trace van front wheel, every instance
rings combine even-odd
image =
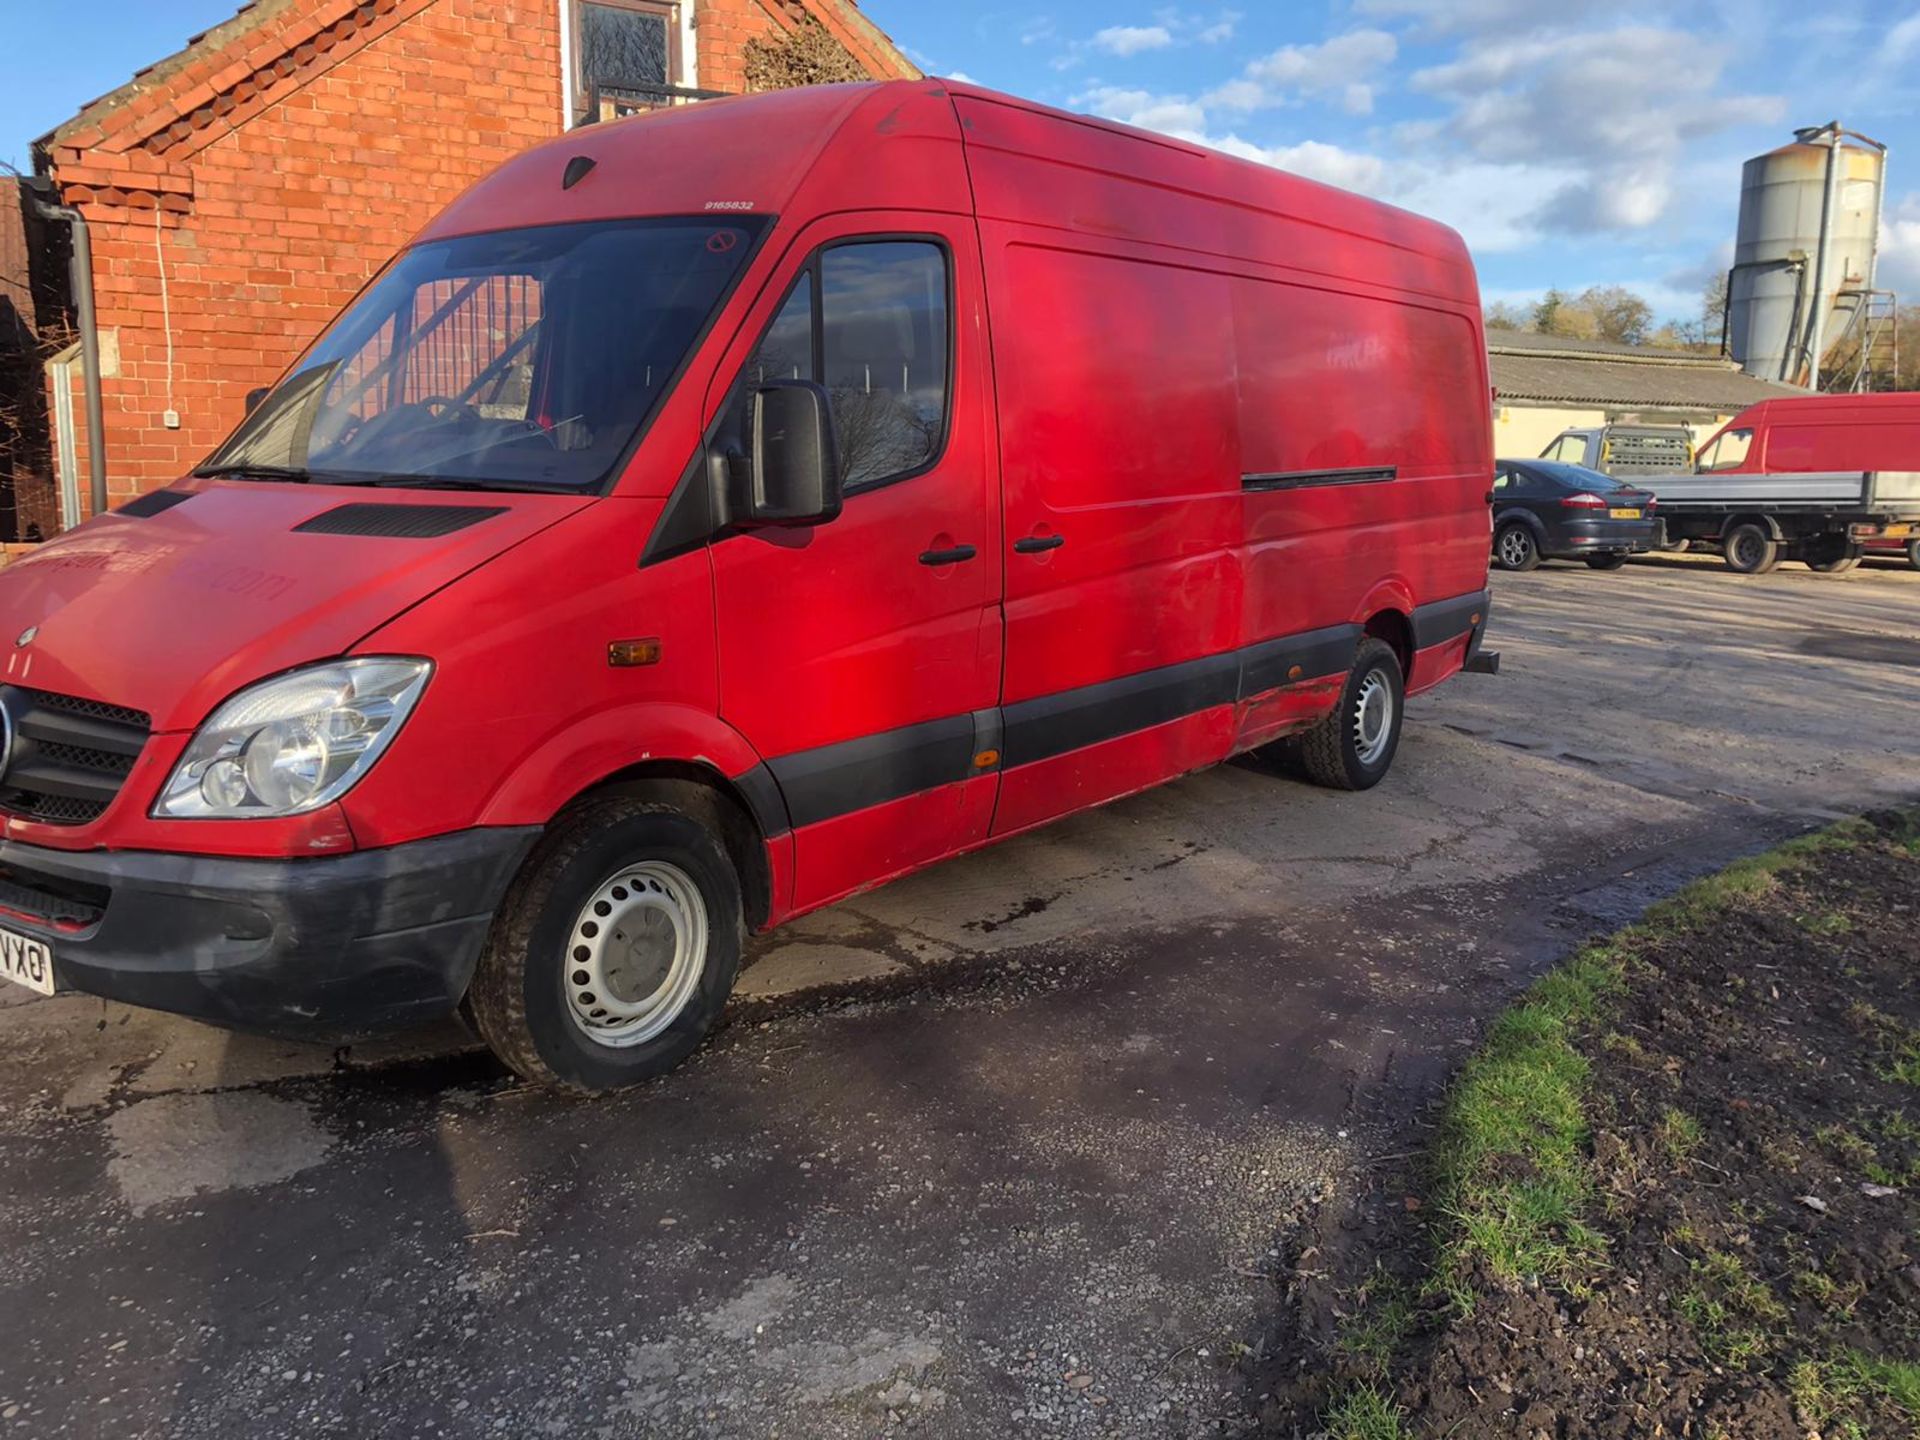
[[[1300,738],[1299,758],[1310,779],[1329,788],[1352,791],[1370,789],[1386,776],[1396,753],[1404,706],[1404,678],[1394,649],[1376,638],[1363,639],[1335,710]]]
[[[654,1077],[675,1066],[698,1046],[726,1003],[737,971],[744,934],[740,882],[721,842],[704,824],[672,805],[610,794],[581,804],[557,818],[507,892],[469,992],[468,1005],[482,1038],[502,1061],[527,1081],[582,1092],[606,1091]]]

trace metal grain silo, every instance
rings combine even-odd
[[[1795,142],[1745,162],[1735,252],[1728,288],[1728,342],[1731,355],[1750,375],[1804,386],[1813,383],[1815,362],[1850,327],[1862,321],[1873,282],[1885,162],[1885,146],[1833,124],[1797,131]]]

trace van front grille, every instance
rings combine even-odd
[[[5,709],[11,742],[0,777],[0,810],[47,824],[80,825],[99,817],[118,794],[147,740],[152,722],[146,713],[80,697],[7,685],[0,687],[0,706]]]

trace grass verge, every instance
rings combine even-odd
[[[1412,1290],[1442,1317],[1470,1315],[1487,1284],[1549,1285],[1578,1301],[1609,1262],[1591,1150],[1593,1116],[1586,1042],[1632,1049],[1636,1041],[1605,1030],[1608,1019],[1638,980],[1652,974],[1649,952],[1678,940],[1710,934],[1729,914],[1768,899],[1787,876],[1825,857],[1854,849],[1879,832],[1869,821],[1847,821],[1706,876],[1651,909],[1640,923],[1578,953],[1531,986],[1494,1024],[1451,1086],[1430,1158],[1429,1261]],[[1323,1416],[1331,1440],[1397,1440],[1408,1422],[1384,1377],[1392,1368],[1388,1355],[1414,1328],[1405,1284],[1368,1296],[1342,1342],[1370,1360],[1375,1379],[1349,1386]],[[1708,1351],[1735,1366],[1759,1352],[1763,1332],[1784,1318],[1770,1291],[1754,1283],[1734,1256],[1711,1251],[1691,1264],[1676,1299]],[[1852,1351],[1795,1367],[1794,1397],[1808,1416],[1840,1412],[1850,1400],[1871,1391],[1920,1423],[1920,1367]],[[1700,1124],[1683,1110],[1668,1107],[1653,1131],[1657,1145],[1673,1164],[1684,1164],[1702,1142]],[[1905,1072],[1920,1046],[1906,1034],[1890,1046],[1886,1066]],[[1818,936],[1845,934],[1846,920],[1823,915],[1801,927]]]

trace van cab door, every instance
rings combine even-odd
[[[719,370],[708,408],[726,445],[727,418],[757,383],[779,378],[814,380],[830,393],[844,487],[843,511],[818,527],[745,529],[713,544],[721,713],[758,750],[781,788],[794,830],[794,907],[810,907],[985,839],[998,780],[992,761],[974,758],[995,743],[1001,652],[1000,515],[977,248],[967,220],[892,211],[885,234],[846,216],[815,224],[792,245]]]

